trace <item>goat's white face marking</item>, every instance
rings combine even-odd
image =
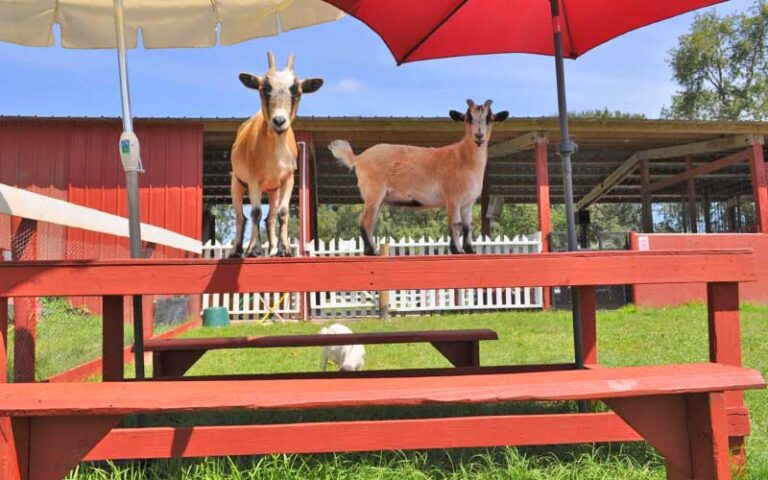
[[[271,71],[267,73],[264,79],[264,83],[261,89],[262,95],[262,108],[264,112],[265,118],[269,121],[270,125],[276,133],[281,133],[290,128],[291,123],[295,116],[300,98],[299,85],[294,73],[286,68],[281,71]]]
[[[264,76],[256,76],[245,73],[240,74],[240,80],[246,87],[259,90],[262,102],[261,107],[264,118],[275,133],[280,134],[289,129],[296,115],[302,93],[311,93],[318,90],[323,85],[323,80],[318,78],[300,81],[296,76],[294,70],[294,57],[291,53],[285,68],[281,71],[275,68],[274,56],[268,52],[269,69]]]

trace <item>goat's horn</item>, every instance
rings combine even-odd
[[[276,69],[275,64],[275,58],[272,52],[270,51],[271,52],[267,52],[268,63],[268,67],[270,71]]]
[[[475,105],[474,101],[470,99],[467,99],[466,102],[467,103],[469,107],[474,107]]]
[[[294,69],[295,59],[295,54],[291,53],[288,58],[287,63],[285,68],[291,71],[295,70]]]
[[[492,105],[493,101],[491,99],[487,99],[484,104],[484,106],[489,107]]]

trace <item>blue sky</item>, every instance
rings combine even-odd
[[[462,107],[465,98],[493,98],[495,107],[509,110],[513,116],[549,116],[556,111],[553,59],[529,55],[498,55],[419,62],[398,67],[377,35],[356,20],[348,17],[341,20],[264,39],[253,40],[235,46],[198,49],[150,50],[138,49],[128,52],[134,116],[189,116],[222,117],[251,115],[258,107],[258,97],[240,85],[237,76],[240,71],[262,72],[266,68],[265,51],[273,50],[282,64],[290,51],[297,54],[296,72],[303,77],[323,77],[327,84],[317,94],[304,96],[300,115],[423,116],[445,116],[448,110]],[[0,93],[0,115],[118,116],[120,112],[115,51],[91,51],[22,47],[0,42]],[[628,34],[594,50],[575,61],[565,61],[570,110],[601,108],[641,113],[655,119],[676,88],[666,61],[668,50],[676,45],[678,36],[686,32],[694,15],[688,14]],[[722,13],[747,10],[752,0],[736,0],[714,7]]]

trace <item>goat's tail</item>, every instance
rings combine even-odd
[[[335,158],[341,163],[351,169],[353,170],[357,159],[348,141],[342,140],[335,140],[327,146]]]

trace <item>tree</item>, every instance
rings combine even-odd
[[[689,32],[679,38],[679,45],[671,50],[668,62],[672,66],[674,79],[682,87],[672,98],[671,106],[662,110],[662,117],[695,120],[768,120],[768,3],[764,0],[759,0],[750,8],[750,12],[719,16],[715,11],[697,15]]]

